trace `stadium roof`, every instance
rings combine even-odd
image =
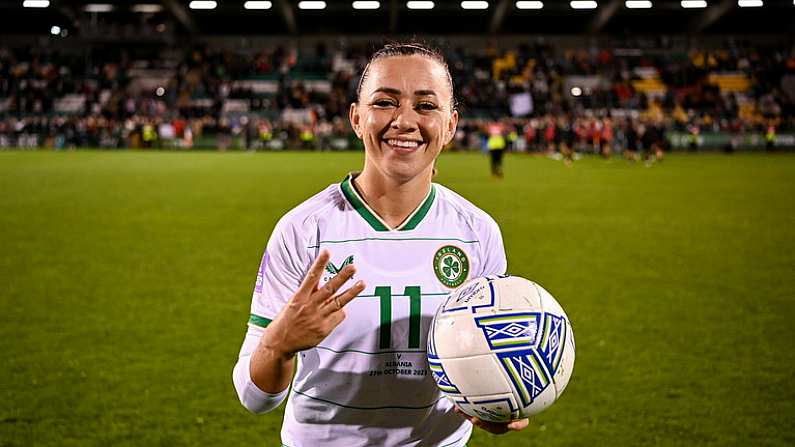
[[[405,0],[379,0],[377,9],[357,10],[352,7],[353,0],[325,0],[325,9],[315,10],[300,9],[298,0],[274,0],[256,2],[271,8],[256,10],[244,9],[246,0],[216,0],[213,9],[191,9],[189,0],[48,0],[0,0],[0,35],[48,34],[55,25],[79,35],[134,37],[128,28],[146,22],[159,32],[181,35],[256,35],[371,34],[379,35],[520,34],[582,34],[595,33],[620,35],[655,34],[675,35],[684,33],[731,34],[795,35],[795,2],[791,0],[707,0],[704,8],[684,8],[679,0],[651,0],[652,7],[647,9],[631,9],[624,0],[596,0],[596,9],[573,9],[568,0],[543,0],[543,9],[520,9],[514,0],[489,0],[479,4],[486,9],[463,9],[460,0],[435,0],[433,9],[410,10]],[[760,7],[739,7],[738,1],[764,2]],[[36,8],[24,7],[23,3],[30,5],[49,5]]]

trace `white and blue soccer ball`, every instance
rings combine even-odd
[[[428,357],[430,369],[440,390],[466,413],[487,421],[502,422],[529,417],[546,409],[561,395],[570,380],[575,358],[575,344],[570,321],[559,303],[542,287],[529,280],[515,276],[489,276],[471,280],[454,291],[439,308],[432,323],[428,339]]]

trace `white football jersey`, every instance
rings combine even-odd
[[[343,446],[465,446],[473,426],[453,411],[452,403],[441,395],[431,375],[426,356],[426,341],[432,317],[445,296],[468,279],[489,274],[505,274],[506,260],[500,229],[490,216],[447,188],[434,183],[424,200],[399,228],[392,229],[367,206],[348,176],[342,183],[332,185],[287,213],[276,225],[263,256],[253,295],[248,335],[240,356],[252,353],[263,330],[295,292],[320,249],[328,249],[332,256],[321,280],[321,285],[350,262],[358,268],[353,280],[344,285],[341,292],[359,279],[366,281],[366,289],[345,307],[346,319],[316,347],[299,353],[296,373],[289,395],[281,435],[283,444],[290,447]]]

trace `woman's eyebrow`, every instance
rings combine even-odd
[[[400,95],[402,92],[398,89],[393,88],[389,87],[380,87],[375,90],[374,91],[373,93],[383,92],[384,93],[395,95]]]
[[[379,87],[372,92],[377,93],[381,92],[385,93],[399,96],[402,92],[398,89],[390,87]],[[414,93],[415,96],[437,96],[434,90],[416,90]]]

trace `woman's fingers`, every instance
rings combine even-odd
[[[360,293],[363,291],[366,286],[362,280],[359,280],[352,286],[340,294],[330,298],[325,301],[324,309],[330,314],[338,311],[342,309]]]
[[[360,293],[365,289],[366,285],[363,280],[358,280],[354,285],[338,296],[340,307],[344,307],[351,301]]]
[[[455,412],[471,422],[475,426],[494,434],[503,434],[509,431],[517,431],[522,430],[529,425],[529,419],[524,419],[511,421],[507,423],[500,423],[485,421],[479,418],[467,415],[457,406],[454,407]]]
[[[311,294],[316,289],[322,273],[330,258],[330,253],[326,250],[322,250],[310,268],[301,285],[297,294]]]
[[[471,417],[470,420],[472,424],[482,429],[494,434],[503,434],[509,431],[508,424],[504,423],[498,423],[486,421],[480,419],[476,417]]]
[[[529,425],[529,419],[525,418],[526,419],[523,419],[512,421],[508,424],[508,429],[515,431],[523,430],[525,428]]]
[[[339,288],[353,276],[355,272],[355,267],[352,265],[348,265],[333,277],[330,279],[321,287],[315,293],[318,301],[321,303],[325,302],[328,298],[335,294]]]

